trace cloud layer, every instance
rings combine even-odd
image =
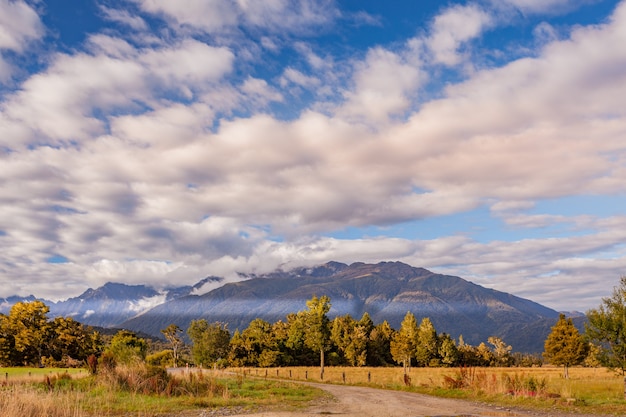
[[[342,23],[356,18],[333,2],[226,2],[138,0],[99,8],[106,27],[88,34],[86,41],[70,50],[51,50],[42,65],[24,77],[15,77],[16,62],[27,57],[27,46],[45,36],[38,10],[23,1],[0,1],[0,14],[14,23],[0,26],[0,82],[5,82],[0,105],[0,275],[4,295],[30,292],[49,297],[67,297],[110,281],[163,285],[191,283],[211,274],[234,278],[237,272],[257,272],[334,260],[347,262],[397,260],[456,275],[561,309],[587,309],[599,303],[626,268],[623,243],[626,218],[617,212],[604,216],[593,211],[577,215],[536,212],[540,202],[570,197],[623,196],[625,190],[626,4],[618,4],[609,19],[593,25],[573,25],[564,36],[543,37],[525,54],[480,43],[488,33],[514,24],[502,4],[470,3],[437,10],[411,37],[389,45],[373,44],[362,50],[326,48],[317,37],[335,34]],[[485,210],[503,235],[481,240],[472,236],[472,223],[458,225],[456,232],[420,239],[432,220]],[[576,8],[567,2],[510,1],[509,6],[527,15],[554,15]],[[401,236],[385,232],[386,227],[411,227]],[[561,234],[542,235],[536,231],[561,225]],[[362,232],[351,238],[337,236],[346,228]],[[498,56],[498,64],[489,64],[485,54]],[[506,237],[510,230],[523,236],[514,240]],[[537,21],[542,33],[547,33],[545,21]]]

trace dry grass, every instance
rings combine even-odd
[[[360,385],[391,389],[406,390],[441,396],[484,401],[501,405],[543,409],[555,409],[592,414],[609,414],[626,415],[626,402],[624,398],[624,383],[622,377],[604,368],[570,368],[570,379],[563,379],[563,368],[545,366],[530,368],[411,368],[409,374],[410,386],[406,386],[402,368],[370,368],[326,367],[323,382],[341,384]],[[320,367],[295,368],[243,369],[236,370],[253,376],[321,382]]]
[[[75,392],[72,394],[47,391],[43,391],[32,386],[21,384],[17,384],[5,389],[0,390],[0,416],[5,417],[80,417],[84,415],[81,411],[82,405],[85,400],[85,394]]]
[[[56,417],[123,416],[149,417],[163,415],[175,415],[191,409],[230,408],[235,407],[239,410],[253,409],[257,407],[280,408],[301,406],[323,394],[318,390],[298,384],[291,384],[286,382],[255,380],[218,371],[208,371],[194,370],[176,375],[169,375],[162,368],[131,366],[108,370],[98,375],[72,379],[69,375],[61,374],[50,376],[46,374],[40,375],[37,383],[27,380],[22,382],[0,383],[0,417]]]

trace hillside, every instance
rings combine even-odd
[[[164,303],[123,323],[123,327],[156,335],[168,325],[174,323],[186,330],[192,320],[203,318],[211,322],[218,321],[228,323],[230,330],[243,329],[256,317],[272,322],[285,318],[287,314],[305,309],[305,301],[315,295],[328,295],[332,301],[331,317],[347,314],[357,318],[367,311],[375,322],[387,321],[397,329],[407,311],[413,312],[418,320],[429,316],[438,332],[445,332],[457,339],[461,334],[467,343],[478,344],[493,335],[501,337],[517,351],[528,352],[542,352],[545,338],[559,314],[555,311],[531,301],[506,293],[482,287],[458,277],[438,274],[398,262],[384,262],[377,264],[354,263],[350,265],[333,262],[314,268],[299,268],[289,271],[279,271],[264,275],[252,276],[248,280],[225,285],[201,296],[185,296]]]

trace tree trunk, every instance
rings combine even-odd
[[[565,379],[569,379],[569,375],[568,368],[567,364],[565,365],[564,366],[564,377]]]
[[[323,380],[324,378],[324,351],[323,347],[320,351],[320,379]]]

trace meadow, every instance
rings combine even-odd
[[[57,373],[31,368],[14,369],[13,379],[0,383],[0,417],[55,417],[126,416],[149,417],[180,414],[190,410],[219,409],[226,408],[244,413],[268,409],[297,409],[306,406],[313,400],[326,395],[323,391],[297,383],[282,381],[247,378],[224,371],[198,370],[169,375],[162,369],[149,369],[146,374],[145,367],[123,367],[112,373],[90,376],[85,372],[66,373],[64,369]]]
[[[569,369],[569,379],[563,378],[563,368],[548,366],[521,368],[514,367],[496,368],[411,368],[408,373],[410,385],[405,384],[403,368],[374,368],[326,367],[322,381],[319,367],[269,368],[265,369],[251,368],[242,368],[237,371],[253,376],[331,383],[356,385],[416,392],[444,397],[464,399],[513,407],[521,407],[540,410],[560,410],[564,412],[591,414],[626,415],[626,401],[624,397],[624,377],[604,368],[591,368],[575,367]]]
[[[563,379],[563,368],[549,367],[521,368],[411,368],[409,373],[410,385],[405,384],[402,368],[373,368],[327,367],[322,382],[319,367],[295,367],[291,368],[233,368],[219,371],[191,369],[164,377],[158,372],[147,376],[134,369],[121,370],[114,375],[94,377],[81,370],[56,370],[29,368],[1,368],[0,372],[9,372],[9,382],[0,382],[0,416],[55,417],[75,417],[128,415],[146,417],[180,413],[190,410],[232,408],[239,412],[274,409],[300,409],[326,394],[319,390],[294,382],[302,381],[357,385],[415,392],[451,398],[465,399],[511,407],[520,407],[538,410],[601,415],[626,415],[626,404],[622,377],[603,368],[570,368],[570,379]]]

